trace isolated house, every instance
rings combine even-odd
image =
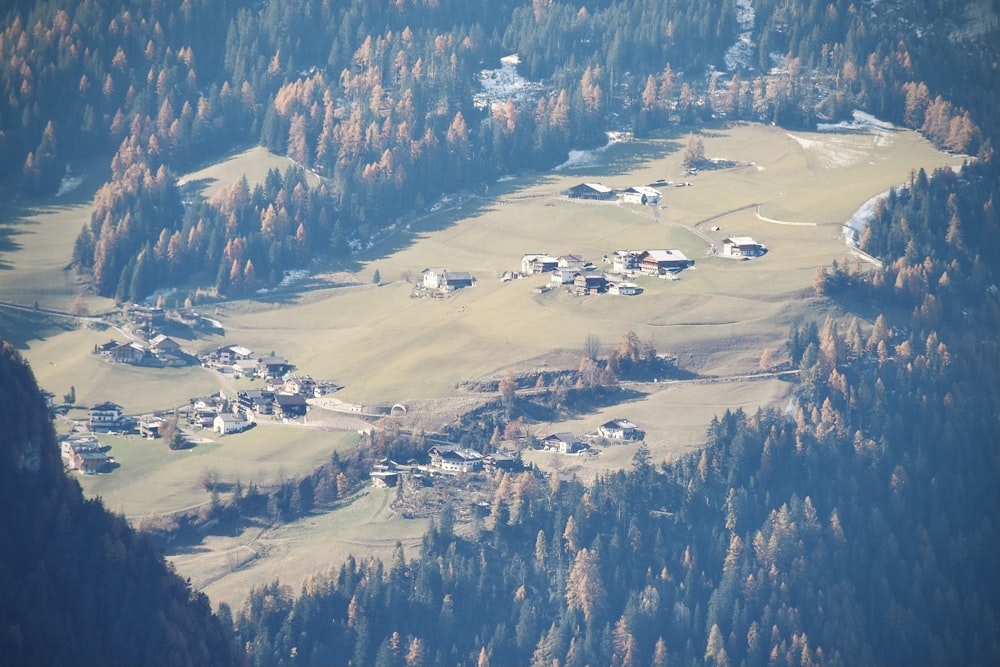
[[[598,431],[601,436],[608,439],[621,440],[638,439],[641,434],[636,425],[628,420],[623,418],[617,418],[603,424],[599,427]]]
[[[766,253],[766,247],[762,244],[757,242],[751,237],[730,237],[723,240],[722,244],[722,256],[745,258],[759,257]]]
[[[469,272],[454,272],[442,267],[433,267],[424,270],[422,273],[423,279],[422,283],[425,288],[442,292],[448,292],[467,287],[472,287],[475,283],[475,279]]]

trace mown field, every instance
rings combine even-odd
[[[359,403],[387,405],[462,396],[461,382],[514,369],[547,368],[577,354],[588,335],[598,336],[606,352],[630,329],[677,358],[680,368],[704,376],[730,376],[755,371],[764,347],[781,352],[791,323],[840,315],[833,305],[809,292],[816,269],[846,256],[840,225],[867,199],[905,181],[919,167],[931,169],[957,162],[912,133],[848,134],[804,133],[757,125],[739,125],[702,134],[706,155],[743,164],[686,177],[681,163],[687,135],[612,145],[588,168],[508,179],[475,196],[454,199],[439,211],[415,220],[345,267],[357,285],[213,305],[210,313],[224,325],[225,334],[180,341],[193,353],[226,342],[287,356],[302,372],[346,386],[338,397]],[[111,475],[82,480],[86,491],[130,517],[191,507],[208,499],[197,478],[207,468],[216,468],[226,481],[273,478],[308,471],[337,448],[351,446],[353,436],[268,426],[175,454],[160,443],[111,439],[112,453],[123,465]],[[74,386],[80,406],[112,399],[132,414],[168,408],[220,389],[220,378],[199,368],[157,370],[107,364],[90,354],[95,344],[116,336],[115,331],[73,326],[0,308],[0,334],[20,344],[42,386],[61,396]],[[256,540],[209,540],[198,553],[176,556],[179,570],[228,601],[238,599],[248,582],[305,574],[347,554],[382,553],[398,536],[413,538],[423,525],[397,519],[371,494],[361,505],[297,523],[266,549],[254,547],[255,558],[244,570],[235,554]],[[627,417],[644,429],[655,460],[669,459],[699,447],[711,417],[728,409],[786,406],[794,385],[777,380],[748,383],[668,385],[641,398],[557,423],[530,425],[536,436],[558,431],[587,432],[611,417]],[[66,268],[76,234],[89,216],[87,181],[69,201],[17,212],[0,224],[10,242],[0,248],[0,300],[68,309],[80,288]],[[562,290],[533,294],[545,276],[501,283],[503,271],[517,270],[524,252],[576,253],[602,267],[602,257],[620,248],[679,248],[698,263],[677,281],[640,278],[640,297],[574,296]],[[660,180],[691,181],[692,187],[665,187],[658,220],[651,207],[590,205],[565,201],[558,193],[579,182],[600,182],[616,189]],[[183,177],[210,195],[245,172],[252,182],[288,162],[255,148]],[[629,465],[635,448],[621,445],[592,458],[529,455],[539,466],[585,477]],[[412,298],[423,269],[436,266],[474,273],[479,285],[443,299]],[[765,257],[743,262],[708,255],[708,244],[681,225],[695,226],[718,245],[728,235],[750,235],[769,247]],[[360,526],[367,539],[328,547],[335,536]],[[111,306],[106,300],[85,299],[92,313]],[[763,217],[816,225],[782,225],[757,218],[756,205]],[[371,284],[377,269],[383,285]]]

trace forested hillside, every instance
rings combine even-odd
[[[3,341],[0,350],[0,475],[0,603],[0,665],[237,665],[245,663],[226,620],[213,615],[207,597],[194,591],[167,567],[162,555],[128,526],[123,517],[110,515],[99,500],[85,500],[76,481],[65,476],[46,405],[29,368],[10,345]]]
[[[77,270],[91,275],[97,293],[135,302],[164,283],[236,296],[281,279],[282,272],[318,257],[343,257],[450,191],[475,190],[506,173],[551,167],[563,161],[569,149],[600,145],[609,128],[647,134],[680,123],[703,122],[715,114],[809,127],[819,119],[839,119],[856,106],[925,133],[942,147],[975,153],[997,138],[992,92],[999,81],[988,57],[998,29],[995,7],[983,2],[981,18],[968,13],[964,3],[901,3],[897,5],[758,0],[750,16],[734,2],[618,0],[578,6],[549,0],[485,2],[422,1],[325,3],[307,0],[265,2],[187,0],[176,3],[23,2],[8,11],[0,38],[0,188],[27,197],[56,192],[67,168],[94,154],[107,154],[113,176],[97,193],[92,221],[82,230],[72,261]],[[297,170],[272,178],[268,188],[240,187],[213,201],[202,202],[196,189],[180,191],[174,174],[257,142],[323,177],[320,185],[309,188]],[[521,56],[521,73],[540,85],[535,94],[475,103],[481,71],[491,69],[509,52]],[[751,56],[734,62],[726,54],[746,27]]]
[[[788,352],[802,373],[798,401],[786,411],[728,412],[710,424],[705,449],[672,465],[655,466],[644,448],[638,449],[629,472],[609,473],[589,487],[574,480],[502,473],[487,517],[472,525],[472,539],[456,536],[452,516],[445,512],[411,560],[400,549],[390,563],[353,561],[307,581],[299,592],[277,582],[255,589],[236,623],[253,664],[542,665],[992,665],[1000,661],[1000,573],[994,565],[1000,544],[994,509],[1000,504],[1000,378],[998,266],[994,252],[1000,179],[995,164],[976,164],[955,173],[916,174],[908,187],[892,194],[874,219],[866,247],[883,258],[885,269],[866,274],[837,269],[816,286],[846,304],[875,302],[887,307],[870,328],[855,320],[845,327],[832,320],[793,327]]]

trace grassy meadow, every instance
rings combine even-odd
[[[706,155],[743,165],[685,176],[682,161],[688,135],[615,144],[600,153],[592,167],[515,178],[491,185],[487,196],[457,197],[440,211],[418,218],[342,269],[352,272],[356,285],[224,303],[210,308],[226,332],[181,342],[193,352],[226,342],[288,357],[300,371],[345,385],[338,397],[351,402],[382,405],[461,397],[460,382],[513,369],[542,368],[575,359],[588,335],[598,336],[606,352],[629,330],[654,341],[659,352],[675,354],[682,369],[710,377],[754,372],[765,346],[781,353],[791,323],[841,314],[833,304],[810,295],[815,269],[847,255],[840,226],[864,201],[908,179],[912,171],[956,163],[913,132],[807,133],[760,125],[738,124],[701,133]],[[187,452],[170,452],[164,444],[121,438],[108,441],[121,467],[111,474],[82,479],[85,491],[132,518],[196,506],[208,499],[196,480],[204,469],[217,469],[225,481],[262,481],[304,473],[354,441],[354,435],[278,426],[260,426],[247,433],[208,441]],[[179,571],[220,600],[238,601],[251,583],[279,576],[290,582],[350,553],[386,555],[397,538],[415,541],[425,524],[393,517],[385,493],[372,490],[342,509],[261,534],[209,539],[196,550],[173,556]],[[143,369],[108,364],[90,352],[117,332],[55,322],[0,308],[0,335],[15,340],[31,364],[41,386],[61,396],[74,386],[79,406],[114,400],[132,414],[169,408],[220,389],[220,377],[202,369]],[[555,431],[588,432],[612,417],[627,417],[644,429],[655,460],[670,459],[699,447],[710,419],[728,409],[785,406],[794,387],[789,382],[771,381],[710,384],[662,384],[644,397],[558,423],[530,425],[539,437]],[[16,213],[0,223],[0,300],[68,309],[80,288],[65,269],[79,227],[88,220],[87,181],[71,200]],[[678,248],[697,263],[674,281],[639,277],[643,295],[576,297],[561,289],[534,295],[547,276],[501,283],[503,271],[519,270],[522,253],[579,254],[603,268],[602,257],[622,248]],[[616,189],[660,180],[691,181],[692,187],[662,187],[661,208],[570,203],[558,193],[579,182],[600,182]],[[245,172],[251,182],[262,181],[270,167],[286,168],[288,161],[256,147],[182,177],[209,197]],[[606,447],[598,457],[559,457],[535,452],[527,456],[539,466],[585,477],[630,465],[634,446]],[[413,298],[413,285],[426,267],[473,272],[479,285],[443,299]],[[719,246],[726,235],[752,236],[769,248],[767,255],[747,262],[708,255],[709,245],[684,226],[695,227]],[[108,308],[107,300],[87,298],[92,313]],[[776,224],[756,217],[758,204],[761,217],[815,225]],[[377,269],[383,284],[371,284]]]

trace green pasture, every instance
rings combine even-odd
[[[246,486],[251,480],[259,484],[308,474],[328,460],[333,451],[348,449],[357,443],[357,434],[330,432],[307,428],[263,423],[245,432],[223,436],[207,431],[195,433],[199,440],[192,449],[171,451],[163,440],[148,440],[136,436],[99,436],[101,443],[111,447],[109,453],[121,466],[110,474],[78,476],[87,495],[102,497],[109,508],[135,521],[149,514],[170,513],[196,507],[209,502],[209,497],[199,480],[205,470],[217,471],[222,483],[242,482]]]

